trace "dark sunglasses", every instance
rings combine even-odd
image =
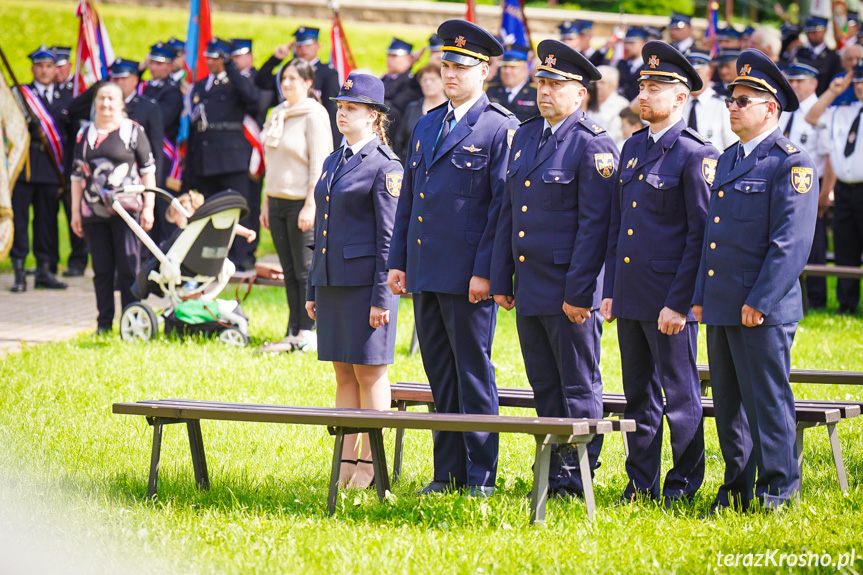
[[[754,98],[746,96],[739,96],[737,97],[730,97],[724,98],[726,108],[730,109],[732,103],[736,103],[738,109],[743,109],[747,107],[751,103],[763,103],[772,101],[773,100],[762,98]]]

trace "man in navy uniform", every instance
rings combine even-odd
[[[608,322],[618,318],[618,333],[626,407],[625,417],[637,420],[636,432],[627,434],[628,452],[626,467],[629,480],[621,499],[628,502],[639,496],[656,500],[662,497],[666,505],[691,499],[703,483],[705,460],[700,382],[696,365],[698,327],[690,308],[701,252],[710,184],[713,180],[719,152],[708,140],[686,125],[682,113],[691,92],[703,89],[703,79],[681,53],[665,42],[655,41],[645,43],[638,101],[642,118],[650,126],[635,133],[624,145],[621,157],[621,170],[615,186],[606,263],[606,279],[601,311]],[[667,420],[671,436],[672,466],[660,488],[663,414]]]
[[[411,72],[411,68],[415,61],[412,53],[413,45],[398,38],[393,38],[387,52],[386,62],[387,72],[381,79],[385,84],[386,104],[390,106],[390,117],[391,121],[389,132],[396,133],[407,104],[423,97],[418,81]]]
[[[165,43],[174,51],[174,58],[172,62],[172,70],[170,75],[172,80],[181,85],[182,85],[185,78],[185,41],[172,37]]]
[[[71,47],[55,45],[51,47],[52,52],[56,55],[55,81],[59,89],[67,91],[71,94],[73,90],[73,80],[71,72]]]
[[[705,137],[719,150],[723,150],[738,139],[731,129],[727,111],[725,107],[724,98],[719,96],[709,83],[714,69],[711,63],[710,52],[692,49],[685,53],[686,58],[698,74],[702,82],[702,88],[698,90],[693,90],[686,102],[683,112],[683,118],[687,126]]]
[[[777,129],[780,112],[797,110],[799,100],[775,64],[762,52],[746,49],[737,60],[738,76],[732,84],[733,96],[729,102],[731,125],[741,142],[722,153],[716,169],[692,311],[707,328],[707,344],[718,436],[726,467],[724,480],[711,510],[739,506],[746,510],[755,497],[764,509],[774,509],[795,497],[800,491],[794,398],[789,382],[791,348],[798,321],[803,318],[799,278],[810,252],[818,206],[818,182],[813,162]]]
[[[825,40],[829,20],[820,16],[810,15],[806,20],[804,26],[804,32],[809,43],[808,47],[800,48],[796,58],[809,61],[819,72],[819,80],[816,94],[819,96],[825,92],[833,78],[843,73],[841,58],[835,51],[828,48]]]
[[[281,63],[292,54],[309,62],[314,71],[314,78],[312,88],[329,114],[333,138],[334,149],[340,148],[343,137],[338,130],[336,119],[337,106],[333,98],[337,97],[340,89],[340,85],[337,71],[332,68],[330,64],[321,62],[318,56],[321,46],[319,42],[319,28],[299,26],[293,35],[295,39],[292,43],[276,47],[273,56],[266,61],[255,76],[255,84],[260,90],[269,92],[271,105],[275,105],[282,101],[280,83],[276,77]],[[267,114],[264,110],[264,119]]]
[[[440,25],[438,33],[444,41],[442,77],[449,102],[434,109],[420,119],[412,134],[388,261],[388,283],[396,295],[412,291],[420,348],[438,412],[497,414],[498,400],[491,354],[497,307],[488,291],[492,250],[506,173],[508,142],[517,127],[517,120],[502,106],[490,103],[483,90],[490,57],[502,55],[503,48],[493,36],[473,24],[454,19]],[[468,486],[470,495],[483,496],[493,493],[497,468],[498,434],[439,432],[434,439],[434,480],[422,490],[422,494],[444,491],[453,486]]]
[[[35,287],[47,289],[65,289],[67,284],[57,279],[52,270],[59,258],[59,244],[57,222],[59,192],[65,187],[65,179],[62,174],[64,165],[64,149],[67,120],[67,108],[70,95],[55,84],[56,66],[56,54],[44,45],[30,54],[33,81],[19,88],[32,113],[28,119],[30,136],[29,165],[23,170],[14,186],[12,200],[14,235],[10,254],[15,274],[11,292],[26,292],[25,258],[30,250],[29,226],[31,204],[33,208],[33,253],[37,262]],[[41,134],[45,134],[46,142],[42,141]]]
[[[537,414],[543,417],[602,418],[602,382],[599,367],[602,318],[592,311],[598,308],[618,152],[613,139],[580,109],[590,82],[602,78],[598,70],[581,53],[557,40],[545,40],[536,49],[541,63],[536,72],[540,115],[522,123],[512,140],[505,192],[495,237],[490,288],[496,302],[507,310],[516,308],[519,339],[528,379],[534,391]],[[549,475],[549,494],[560,497],[584,496],[577,452],[572,444],[555,445]],[[587,448],[590,469],[595,469],[602,442],[598,435]]]
[[[539,111],[537,105],[537,88],[535,83],[531,80],[528,65],[528,47],[514,45],[506,48],[501,62],[500,75],[501,84],[490,85],[486,91],[487,96],[491,102],[500,104],[512,112],[522,122],[537,115]]]
[[[671,46],[681,53],[686,53],[686,51],[693,47],[694,41],[692,35],[691,16],[672,11],[668,29],[671,42]]]
[[[173,50],[164,43],[160,42],[151,47],[145,62],[151,74],[151,79],[140,83],[138,90],[140,95],[155,102],[160,109],[163,129],[163,145],[153,149],[154,159],[157,154],[161,156],[162,168],[157,174],[157,186],[163,189],[174,189],[179,192],[176,169],[179,161],[177,147],[180,118],[183,108],[183,97],[179,84],[171,78]],[[153,227],[148,234],[158,243],[166,239],[175,228],[167,222],[164,216],[169,203],[157,194],[155,201],[155,214]]]
[[[243,132],[243,119],[246,114],[253,116],[257,113],[259,90],[247,77],[243,76],[231,58],[232,44],[216,37],[207,45],[205,53],[209,75],[206,79],[195,83],[191,95],[192,114],[187,157],[186,172],[189,186],[207,197],[229,188],[246,196],[248,187],[248,173],[252,149]]]
[[[624,40],[624,58],[617,63],[617,67],[620,74],[619,89],[620,94],[630,101],[634,100],[639,92],[639,84],[638,80],[643,63],[641,57],[641,51],[648,38],[649,33],[644,27],[632,26],[627,31]]]

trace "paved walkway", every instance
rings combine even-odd
[[[37,290],[33,288],[33,276],[27,277],[28,289],[23,293],[13,293],[7,290],[12,285],[14,277],[12,273],[0,273],[0,355],[20,350],[22,343],[35,344],[65,340],[85,331],[95,331],[97,311],[92,284],[92,273],[89,269],[86,276],[75,278],[60,278],[69,284],[68,290]],[[118,295],[117,300],[117,310],[120,311]]]

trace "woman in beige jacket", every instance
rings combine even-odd
[[[285,339],[268,347],[268,351],[293,350],[316,351],[317,343],[313,320],[309,318],[304,309],[306,283],[313,253],[307,246],[313,243],[315,213],[314,188],[321,175],[322,163],[333,150],[330,122],[327,111],[319,102],[312,89],[314,71],[306,60],[295,58],[279,70],[280,88],[285,101],[273,109],[264,127],[266,167],[263,204],[260,219],[262,227],[271,230],[273,242],[282,265],[289,309],[288,325]]]

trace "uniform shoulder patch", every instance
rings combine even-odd
[[[811,190],[815,178],[814,169],[807,167],[791,167],[791,184],[795,191],[801,194],[804,194]]]
[[[500,104],[496,102],[490,102],[490,107],[496,110],[506,117],[514,117],[514,115],[506,108]]]
[[[594,156],[596,169],[600,176],[606,179],[612,177],[614,174],[615,169],[614,162],[614,153],[595,153]]]
[[[703,144],[710,144],[709,140],[688,126],[683,132],[690,136],[693,139]]]
[[[712,185],[715,179],[716,171],[718,160],[710,158],[702,158],[701,172],[703,177],[705,181],[708,185]]]
[[[386,173],[385,176],[386,189],[389,194],[394,197],[399,197],[401,189],[403,176],[402,174],[392,173]]]

